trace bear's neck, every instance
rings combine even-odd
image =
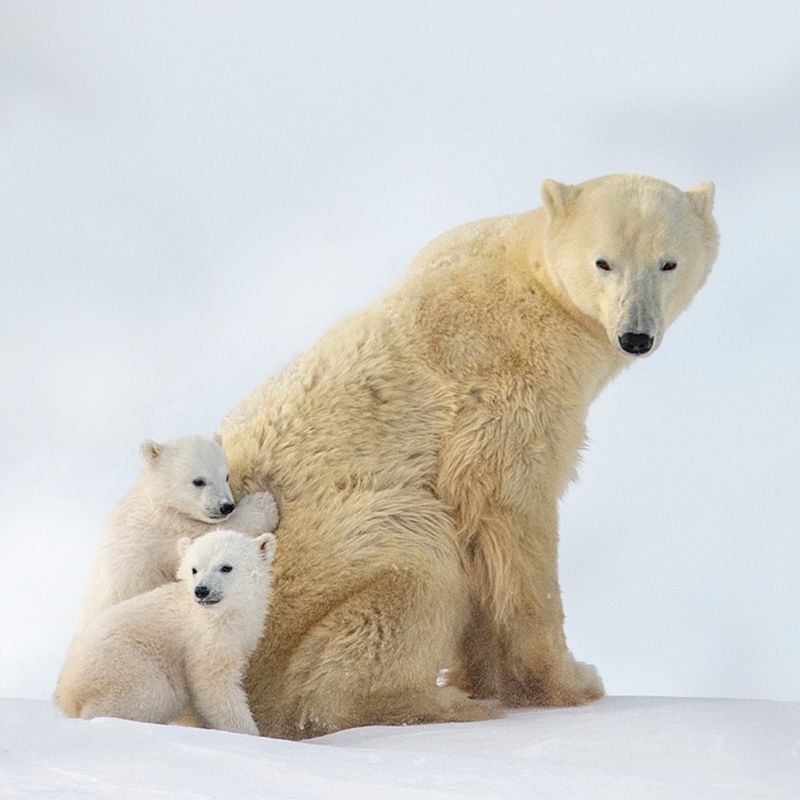
[[[602,325],[576,307],[553,272],[546,257],[544,246],[547,219],[543,208],[525,214],[517,215],[508,231],[509,267],[522,283],[534,283],[544,290],[558,305],[563,314],[583,329],[585,335],[600,344],[607,344],[607,335]],[[608,346],[609,353],[614,353],[613,347]]]
[[[468,386],[488,379],[513,383],[524,381],[542,388],[553,383],[566,403],[586,407],[625,363],[612,346],[602,326],[575,307],[548,269],[542,245],[546,222],[545,212],[541,210],[480,221],[453,230],[422,250],[399,285],[386,297],[387,313],[410,314],[421,358],[456,382]]]
[[[550,299],[552,308],[563,317],[565,327],[573,328],[586,345],[583,351],[587,381],[589,389],[587,400],[591,402],[600,392],[629,362],[612,346],[602,325],[579,309],[568,296],[561,283],[554,274],[544,252],[545,230],[547,223],[546,211],[540,209],[513,217],[507,233],[508,262],[509,268],[520,284],[534,291],[538,289]],[[576,353],[576,361],[581,358]]]

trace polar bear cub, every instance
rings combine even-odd
[[[253,535],[274,531],[279,520],[274,497],[267,491],[247,496],[236,506],[228,482],[228,463],[217,438],[186,436],[162,444],[149,440],[143,442],[140,448],[145,464],[141,475],[113,512],[108,524],[89,575],[77,627],[78,632],[95,616],[111,606],[173,580],[178,563],[177,542],[183,537],[197,538],[224,520],[226,528]]]
[[[177,547],[183,554],[177,574],[178,582],[159,587],[109,608],[88,624],[76,637],[58,682],[55,698],[67,716],[86,718],[108,716],[165,724],[175,720],[191,708],[209,728],[259,735],[240,682],[249,659],[262,633],[271,595],[271,566],[277,539],[269,532],[255,538],[230,530],[215,530],[193,541],[184,537]]]

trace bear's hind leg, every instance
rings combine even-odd
[[[469,622],[461,638],[459,648],[459,658],[454,664],[448,675],[448,684],[459,688],[472,698],[481,699],[490,699],[498,696],[500,651],[494,626],[484,610],[477,601],[473,601]]]
[[[435,574],[430,563],[417,568],[406,566],[377,574],[335,608],[308,632],[292,657],[287,672],[287,686],[292,687],[292,697],[280,722],[281,734],[290,738],[306,738],[350,727],[374,724],[395,725],[430,722],[486,720],[496,715],[455,688],[436,686],[437,671],[450,661],[467,607],[463,580],[457,560]]]

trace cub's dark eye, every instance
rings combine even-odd
[[[595,261],[595,266],[599,269],[605,271],[611,271],[611,267],[607,261],[603,259],[599,259]]]
[[[667,261],[662,265],[661,270],[664,271],[674,271],[677,267],[677,262],[673,261]]]
[[[226,573],[230,573],[233,569],[234,568],[230,565],[223,565],[220,569],[221,572]]]
[[[201,487],[206,486],[206,481],[201,478],[197,478],[193,480],[193,485],[197,487]]]
[[[194,575],[198,574],[197,573],[197,569],[196,568],[192,568],[191,570],[191,574]]]
[[[226,482],[229,482],[229,477],[231,476],[227,475],[226,478]]]

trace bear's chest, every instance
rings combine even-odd
[[[586,406],[577,391],[559,390],[546,382],[519,378],[517,380],[474,386],[467,392],[453,420],[452,429],[443,437],[438,488],[440,497],[458,509],[470,509],[469,515],[479,514],[479,509],[489,506],[523,506],[544,495],[560,494],[570,479],[574,478],[579,452],[585,441]]]

